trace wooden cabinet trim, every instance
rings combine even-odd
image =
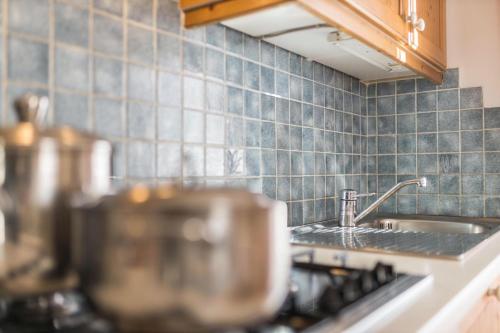
[[[189,28],[216,22],[247,14],[270,7],[293,1],[291,0],[227,0],[223,1],[217,1],[213,4],[195,8],[194,10],[186,10],[183,19],[184,27]],[[188,2],[195,2],[201,4],[204,2],[212,2],[214,1],[200,0],[185,0],[184,5]]]
[[[418,74],[426,76],[434,82],[440,84],[442,81],[444,69],[434,66],[423,59],[412,49],[406,44],[392,38],[379,29],[375,24],[366,21],[356,10],[345,4],[343,0],[297,0],[303,7],[329,24],[340,29],[378,51],[393,59],[399,59],[398,52],[404,52],[406,56],[406,62],[396,60],[400,63],[410,68]]]

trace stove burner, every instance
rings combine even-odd
[[[334,322],[342,317],[352,309],[368,302],[371,297],[382,289],[389,287],[398,280],[403,283],[407,276],[403,274],[396,274],[392,266],[379,263],[372,270],[356,269],[308,263],[294,263],[292,270],[289,295],[283,305],[280,312],[273,322],[276,327],[287,327],[286,332],[299,332],[306,331],[310,328],[322,325],[328,322]],[[254,332],[268,332],[265,328]],[[382,300],[386,303],[390,298]],[[410,285],[416,282],[412,281]]]
[[[111,332],[105,329],[110,325],[96,319],[91,311],[85,298],[79,293],[75,291],[66,291],[12,300],[3,302],[5,310],[0,328],[0,333],[23,333],[68,332],[74,333],[79,332],[100,333]]]

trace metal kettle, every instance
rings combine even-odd
[[[0,182],[3,191],[10,199],[1,200],[0,229],[0,296],[12,298],[42,294],[74,287],[77,282],[76,276],[70,273],[70,215],[73,197],[82,195],[96,198],[108,192],[110,185],[111,160],[112,148],[110,143],[87,133],[81,132],[69,127],[45,128],[42,123],[48,109],[48,98],[27,94],[15,101],[15,109],[20,123],[12,127],[0,129]]]

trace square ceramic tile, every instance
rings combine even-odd
[[[261,123],[262,122],[249,119],[245,120],[245,132],[246,138],[245,142],[247,147],[260,147],[261,145]]]
[[[188,42],[183,42],[183,57],[184,69],[197,74],[201,74],[204,70],[203,47],[197,44]]]
[[[150,65],[154,64],[154,54],[153,37],[153,33],[149,30],[140,28],[130,24],[129,23],[127,37],[128,35],[128,58],[133,61],[143,63]]]
[[[261,160],[260,150],[256,149],[247,149],[245,155],[245,160],[246,166],[245,164],[246,172],[247,176],[260,176],[260,158]]]
[[[394,81],[391,81],[387,82],[377,83],[377,96],[392,95],[396,94],[395,93],[395,86],[396,86]]]
[[[13,31],[18,32],[37,35],[43,37],[47,37],[49,29],[49,0],[17,0],[9,2],[8,23],[8,28]]]
[[[206,109],[211,112],[223,113],[225,106],[225,89],[223,85],[218,83],[209,81],[205,81],[206,93],[205,97],[206,105]]]
[[[484,150],[487,151],[496,151],[500,150],[500,129],[496,130],[488,130],[484,132]]]
[[[288,98],[289,96],[290,83],[289,82],[289,75],[285,73],[281,72],[276,72],[276,94],[282,97]]]
[[[136,141],[128,143],[127,164],[128,176],[134,178],[151,178],[155,176],[155,148],[154,144],[150,143],[142,142],[134,142]]]
[[[244,56],[255,61],[259,61],[260,59],[260,49],[259,40],[245,34],[244,39]]]
[[[303,101],[309,103],[313,103],[313,82],[309,80],[305,79],[303,79],[302,82],[302,97]]]
[[[195,111],[185,110],[183,115],[184,119],[183,134],[184,132],[184,141],[191,143],[204,143],[204,130],[205,126],[204,119],[204,114],[200,112]]]
[[[460,159],[459,154],[439,154],[438,158],[439,162],[439,169],[440,173],[459,173],[460,171]]]
[[[180,71],[180,54],[181,44],[179,39],[175,37],[168,35],[159,33],[157,36],[158,49],[157,52],[157,61],[159,66],[163,68],[176,71]]]
[[[181,122],[182,116],[180,108],[175,108],[159,107],[158,110],[157,131],[158,135],[158,139],[163,140],[180,141],[181,137]]]
[[[482,173],[483,171],[483,153],[462,153],[461,156],[461,169],[462,173]]]
[[[443,89],[458,88],[459,84],[459,70],[456,68],[452,69],[449,69],[445,71],[443,79],[443,83],[439,86],[438,85],[438,89]]]
[[[461,127],[459,127],[463,130],[473,130],[482,129],[483,127],[483,110],[481,109],[473,109],[469,110],[464,110],[460,111],[460,117]]]
[[[500,128],[500,107],[495,107],[497,108],[485,108],[484,111],[484,118],[485,128]]]
[[[55,97],[54,110],[54,119],[57,125],[67,125],[84,130],[88,130],[89,118],[88,101],[87,97],[74,94],[57,93]]]
[[[302,57],[299,55],[292,53],[290,53],[290,72],[293,74],[300,76],[302,75]]]
[[[463,131],[461,134],[461,150],[462,152],[466,152],[483,151],[483,132],[481,131]]]
[[[95,98],[94,101],[95,130],[96,130],[98,134],[107,137],[120,137],[124,135],[123,108],[122,102],[115,100],[103,98]]]
[[[396,98],[396,111],[398,114],[413,113],[415,112],[415,94],[406,94],[402,95],[398,95]]]
[[[267,93],[274,94],[275,90],[275,81],[274,70],[271,69],[263,66],[261,66],[260,74],[261,76],[261,89],[262,91]]]
[[[425,79],[421,78],[423,79],[417,79],[416,84],[417,82],[417,91],[420,92],[435,90],[436,89],[436,85],[432,82],[429,80]]]
[[[178,33],[180,29],[180,13],[178,7],[178,3],[172,0],[165,0],[163,1],[158,1],[157,16],[157,25],[159,29],[165,30],[171,32]]]
[[[279,47],[276,47],[276,68],[283,71],[288,72],[289,70],[289,65],[290,59],[289,61],[290,52],[286,50]]]
[[[397,94],[414,93],[416,88],[416,83],[415,79],[408,79],[406,80],[400,80],[396,81],[396,88]]]
[[[483,103],[482,88],[478,87],[476,88],[464,88],[460,89],[460,109],[468,109],[479,108],[483,106]]]
[[[260,75],[259,71],[260,69],[259,65],[253,62],[245,61],[244,64],[244,86],[248,88],[257,89],[257,91],[260,87]]]
[[[458,110],[459,108],[459,93],[458,95],[459,90],[457,89],[452,89],[454,90],[450,90],[440,91],[438,93],[438,110],[442,111],[443,110]]]
[[[62,48],[56,48],[55,55],[55,83],[57,87],[75,90],[88,91],[89,85],[89,58],[87,53],[77,50]]]
[[[242,33],[232,29],[228,28],[226,28],[226,50],[233,53],[239,54],[243,54],[243,35]]]
[[[120,20],[106,16],[94,14],[93,42],[94,50],[104,53],[119,56],[123,55],[123,47],[124,43],[123,38],[123,24]]]
[[[149,101],[154,101],[155,95],[155,74],[154,70],[141,66],[129,64],[128,67],[128,85],[127,89],[129,98],[134,99]]]
[[[48,82],[49,53],[47,44],[35,42],[27,40],[10,37],[8,41],[8,75],[9,79],[19,80],[27,82],[33,82],[47,84]]]
[[[244,102],[243,92],[241,89],[229,86],[228,85],[226,95],[227,93],[227,112],[238,115],[242,115],[243,114]]]
[[[211,45],[222,49],[224,48],[225,40],[225,27],[219,24],[211,24],[213,25],[208,25],[205,30],[206,36],[206,42]]]
[[[428,92],[426,93],[418,93],[417,96],[417,111],[420,112],[433,111],[437,110],[437,96],[435,92]]]
[[[129,137],[133,138],[142,139],[154,139],[156,136],[156,128],[155,124],[156,114],[155,109],[153,105],[148,103],[143,103],[129,102],[127,106],[127,123],[128,127],[127,132]]]
[[[221,145],[224,144],[225,132],[225,124],[223,116],[208,114],[206,117],[206,142],[209,144],[217,144]]]
[[[123,7],[123,3],[122,1],[110,0],[93,0],[94,2],[94,8],[105,11],[112,14],[120,16],[122,15]]]
[[[89,16],[87,10],[60,2],[55,2],[55,37],[57,41],[77,45],[83,47],[88,47],[88,36]]]
[[[176,143],[159,143],[157,149],[157,176],[166,178],[179,177],[181,174],[181,164],[182,160],[181,145]]]
[[[142,23],[151,25],[152,23],[153,4],[153,0],[128,0],[128,15],[129,19],[141,22]]]
[[[275,120],[275,98],[272,96],[265,94],[261,94],[261,115],[263,120]]]

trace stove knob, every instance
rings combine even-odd
[[[367,294],[374,290],[378,287],[378,283],[373,275],[370,271],[363,271],[361,274],[360,280],[361,288],[363,294]]]
[[[345,304],[343,300],[342,293],[340,289],[334,286],[329,285],[325,289],[320,297],[319,301],[319,305],[321,310],[326,313],[333,314],[337,313],[339,310],[345,306]]]
[[[377,263],[373,271],[373,273],[375,277],[375,279],[378,283],[380,285],[386,284],[394,279],[394,274],[392,265],[385,265],[381,263]]]

